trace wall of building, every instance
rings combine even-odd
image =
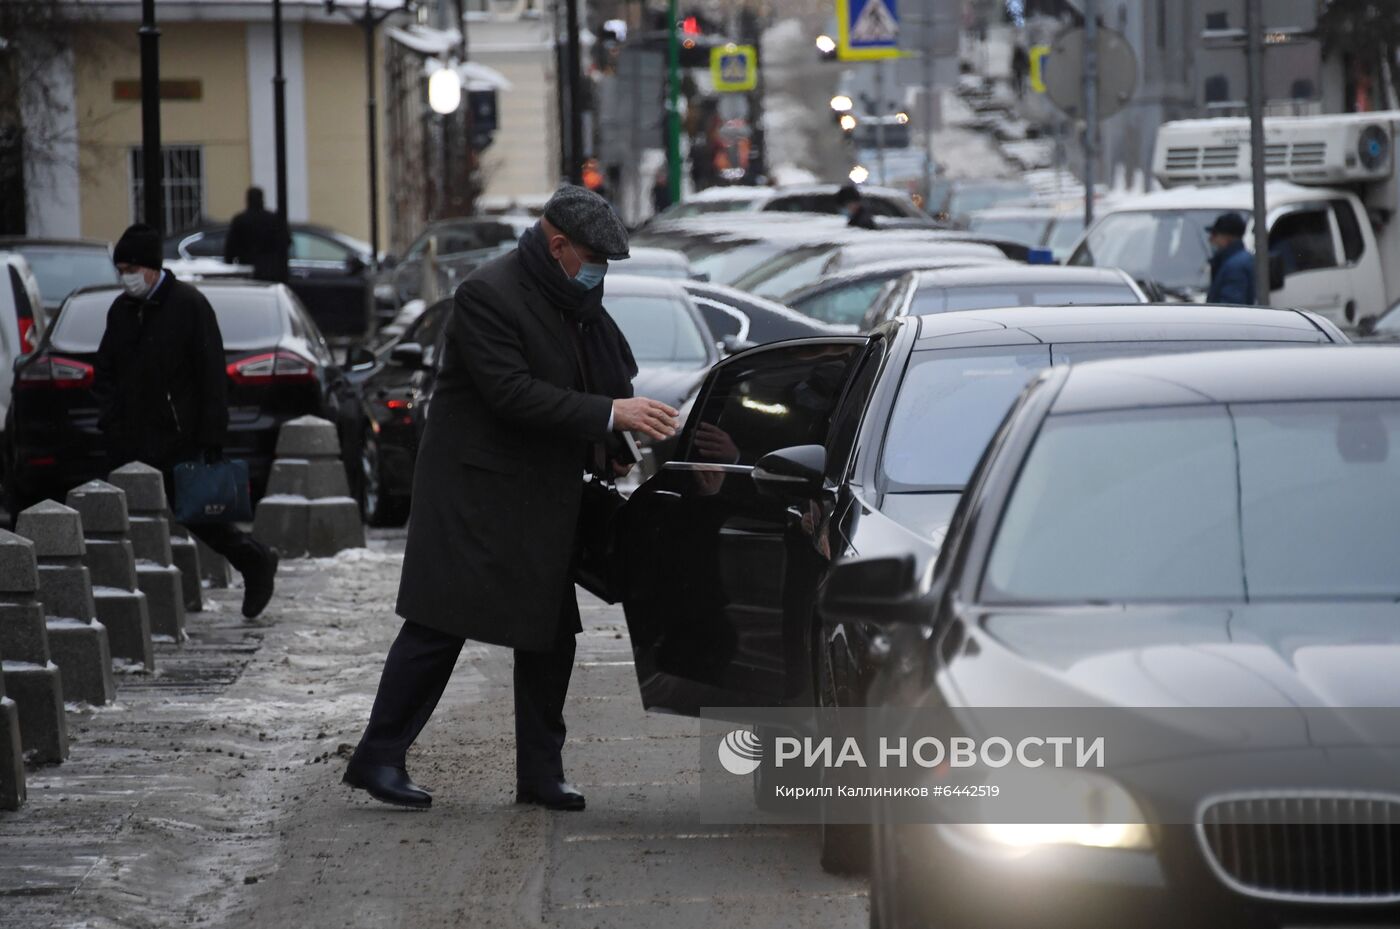
[[[550,23],[542,18],[527,18],[516,20],[472,20],[468,26],[471,59],[501,72],[513,85],[498,95],[498,126],[492,146],[481,157],[485,188],[482,202],[489,207],[537,200],[549,196],[559,181],[560,141],[556,73]]]

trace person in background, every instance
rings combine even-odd
[[[124,291],[111,306],[95,361],[93,392],[98,405],[98,421],[111,469],[136,460],[161,470],[173,500],[173,468],[183,461],[220,459],[228,425],[226,362],[220,329],[212,307],[200,291],[163,270],[161,240],[155,228],[139,223],[125,230],[112,254]],[[278,561],[277,554],[231,524],[188,526],[191,533],[229,561],[244,577],[243,615],[250,619],[260,614],[272,597]]]
[[[291,243],[289,232],[277,214],[266,209],[264,205],[264,194],[261,188],[251,186],[246,193],[246,209],[234,217],[230,224],[225,241],[224,258],[225,263],[252,265],[254,279],[271,282],[287,282],[288,255]]]
[[[1213,304],[1255,305],[1257,303],[1254,256],[1245,246],[1243,239],[1247,223],[1239,213],[1222,213],[1207,230],[1213,254],[1210,260],[1211,280],[1206,302]]]
[[[668,169],[664,164],[655,174],[651,192],[653,214],[660,214],[672,205],[670,190]]]
[[[859,190],[854,184],[846,184],[837,192],[837,203],[846,214],[848,218],[848,226],[872,230],[877,228],[874,219]]]

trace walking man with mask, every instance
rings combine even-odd
[[[621,474],[619,431],[639,431],[659,440],[674,433],[677,411],[655,400],[632,397],[631,381],[637,369],[626,339],[603,307],[603,279],[609,261],[627,258],[627,232],[603,198],[581,187],[564,186],[549,200],[542,219],[522,236],[517,249],[472,271],[456,292],[431,409],[417,459],[410,520],[396,611],[405,621],[389,652],[366,730],[345,772],[344,782],[386,803],[426,809],[432,798],[406,774],[406,756],[444,691],[466,638],[513,648],[517,801],[570,810],[584,809],[584,796],[565,781],[561,753],[566,734],[563,709],[581,625],[572,577],[584,472]]]
[[[99,425],[112,469],[133,461],[141,461],[164,472],[167,493],[173,497],[173,469],[180,462],[221,457],[228,424],[226,362],[219,325],[211,305],[200,291],[163,270],[161,240],[155,228],[140,223],[127,228],[112,253],[125,292],[112,303],[94,365],[94,394],[98,404]],[[189,526],[190,532],[228,560],[244,577],[243,614],[250,619],[261,613],[272,596],[278,560],[275,553],[231,524]]]

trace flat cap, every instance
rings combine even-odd
[[[629,257],[627,229],[603,197],[581,186],[567,184],[560,186],[547,203],[544,210],[544,218],[571,240],[610,260],[621,260]]]

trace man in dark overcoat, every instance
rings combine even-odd
[[[674,433],[677,411],[659,402],[630,396],[636,366],[625,338],[602,306],[606,262],[627,258],[627,232],[604,199],[580,186],[564,186],[549,200],[542,219],[522,236],[517,249],[472,271],[456,291],[431,408],[417,459],[406,547],[396,611],[405,621],[389,652],[368,724],[343,780],[384,802],[423,809],[432,799],[406,773],[406,753],[432,714],[466,639],[514,648],[517,800],[558,809],[583,809],[585,797],[564,780],[561,752],[566,732],[562,713],[580,624],[572,574],[584,475],[625,472],[617,432],[637,430],[659,440]]]

